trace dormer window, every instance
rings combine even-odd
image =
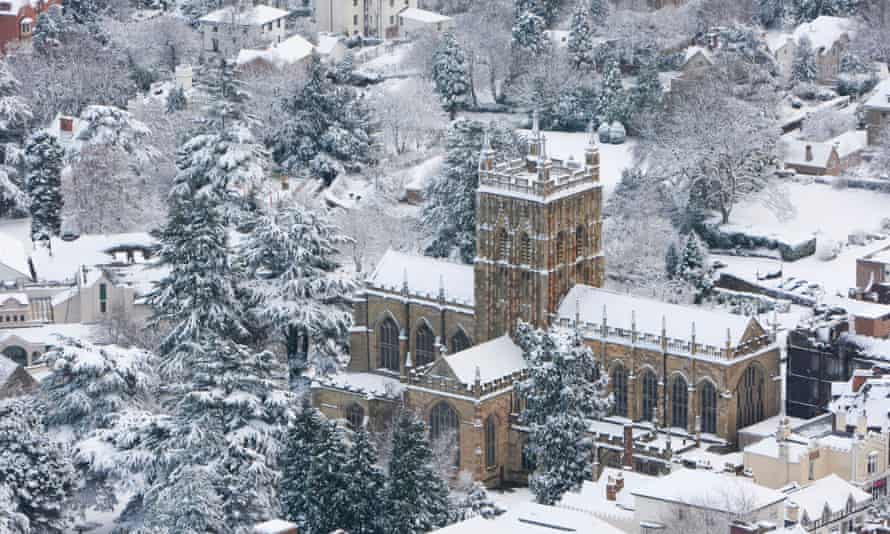
[[[29,18],[23,18],[20,24],[20,30],[22,35],[30,35],[32,31],[33,25],[33,19]]]

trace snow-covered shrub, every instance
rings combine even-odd
[[[816,99],[820,89],[818,85],[808,82],[802,82],[795,84],[792,90],[793,95],[804,100],[812,100]]]
[[[869,240],[869,235],[864,229],[858,228],[852,231],[848,236],[847,241],[849,245],[853,245],[862,246],[867,244]]]
[[[846,190],[849,186],[849,180],[844,177],[835,177],[831,182],[831,187],[836,190]]]
[[[816,257],[821,261],[830,261],[836,258],[840,252],[841,246],[839,243],[827,236],[819,236],[816,241]]]

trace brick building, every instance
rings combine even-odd
[[[36,25],[37,17],[53,5],[61,5],[61,1],[57,0],[0,0],[0,55],[4,55],[9,45],[29,40]]]
[[[351,360],[346,373],[314,382],[313,401],[328,417],[380,429],[400,406],[417,411],[428,423],[432,439],[454,439],[457,467],[491,486],[506,482],[524,482],[529,466],[523,454],[526,432],[515,423],[523,404],[513,384],[526,373],[525,357],[509,336],[518,319],[543,328],[555,323],[577,329],[611,375],[619,428],[628,418],[649,427],[654,418],[681,441],[703,432],[718,442],[733,442],[737,429],[779,412],[779,354],[773,339],[754,319],[622,295],[599,289],[605,276],[602,246],[602,192],[599,177],[599,152],[592,138],[581,161],[553,159],[547,155],[546,142],[535,121],[527,157],[498,164],[487,142],[480,157],[477,202],[477,258],[473,266],[388,250],[353,302],[354,324],[351,333]],[[635,439],[630,462],[636,466],[636,453],[657,445]],[[609,437],[602,451],[620,446]],[[609,466],[623,460],[617,457],[601,459]],[[672,446],[667,436],[667,458]],[[592,431],[599,442],[607,439]]]

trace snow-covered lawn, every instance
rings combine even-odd
[[[633,152],[635,141],[631,139],[621,145],[605,144],[598,144],[600,155],[600,181],[603,185],[603,201],[607,200],[620,180],[623,170],[632,166]],[[570,155],[577,161],[583,161],[584,151],[588,144],[590,135],[584,132],[569,132],[543,131],[546,138],[548,154],[554,158],[567,159]],[[528,135],[530,130],[521,130],[524,134]]]
[[[790,182],[778,185],[794,209],[790,211],[768,207],[761,197],[752,198],[741,203],[734,208],[730,218],[730,224],[722,226],[727,230],[743,232],[750,235],[767,236],[789,243],[795,243],[808,239],[814,235],[828,237],[836,241],[846,242],[848,235],[858,231],[875,232],[879,230],[882,220],[890,217],[890,195],[877,192],[858,189],[835,189],[828,185],[813,182],[808,184]]]

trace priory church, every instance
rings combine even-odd
[[[659,425],[675,436],[733,444],[739,429],[780,413],[780,354],[774,336],[754,318],[631,296],[602,289],[605,266],[602,244],[602,191],[599,150],[592,135],[582,161],[557,159],[547,155],[546,142],[535,120],[526,157],[499,163],[487,141],[480,155],[476,218],[477,257],[472,265],[388,250],[353,301],[354,323],[350,336],[351,361],[345,373],[316,379],[312,386],[312,403],[330,418],[343,420],[350,428],[384,429],[399,406],[414,410],[427,422],[432,440],[453,440],[457,467],[489,486],[525,482],[532,467],[523,452],[527,434],[517,421],[524,402],[513,385],[526,375],[523,353],[509,336],[519,319],[541,328],[555,325],[576,328],[608,374],[614,401],[612,424]],[[607,464],[622,461],[616,456],[600,460]]]

